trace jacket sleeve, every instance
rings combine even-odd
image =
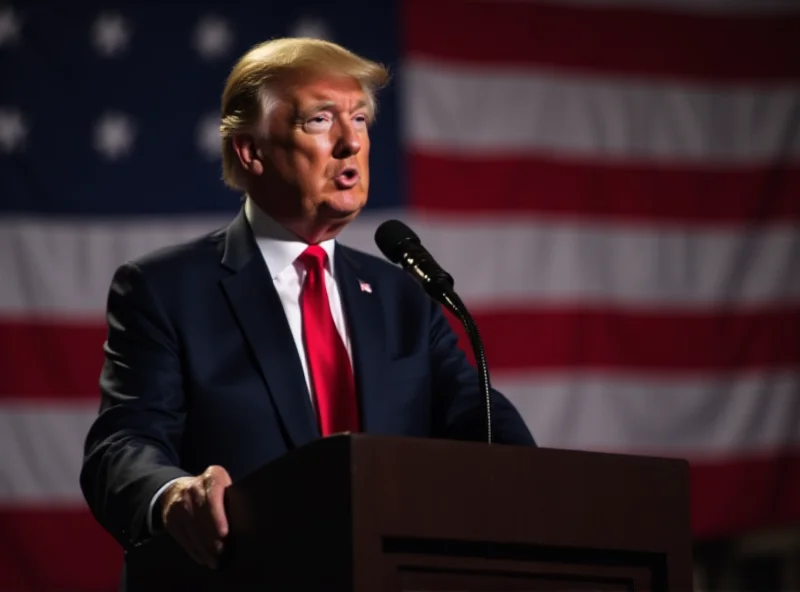
[[[179,446],[183,430],[186,404],[182,388],[181,365],[176,334],[137,266],[130,263],[116,269],[110,288],[107,306],[108,333],[104,348],[105,358],[99,382],[101,397],[100,410],[86,437],[80,483],[83,494],[95,518],[127,550],[144,542],[150,536],[147,520],[151,501],[158,490],[171,479],[187,475],[179,466]]]
[[[486,441],[486,408],[485,397],[480,388],[479,374],[458,345],[458,338],[449,323],[440,305],[432,303],[430,341],[434,382],[434,431],[443,437],[464,440]],[[492,440],[496,443],[536,446],[533,436],[516,408],[502,393],[492,388],[491,400]]]

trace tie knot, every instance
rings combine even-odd
[[[323,270],[327,256],[326,252],[320,245],[309,245],[299,257],[300,261],[309,269]]]

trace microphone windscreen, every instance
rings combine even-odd
[[[391,219],[384,222],[378,227],[375,233],[375,243],[387,259],[394,263],[400,263],[404,247],[402,245],[408,241],[419,243],[419,239],[415,233],[407,226],[398,220]]]

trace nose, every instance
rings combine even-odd
[[[334,157],[338,159],[344,159],[355,155],[361,150],[361,141],[356,130],[352,124],[348,122],[339,126],[340,133],[334,148]]]

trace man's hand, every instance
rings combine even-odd
[[[224,509],[224,491],[232,482],[228,472],[220,466],[210,466],[200,475],[193,477],[184,477],[177,480],[166,489],[162,497],[161,513],[164,528],[183,548],[194,560],[213,569],[217,567],[217,559],[223,548],[223,542],[228,533],[228,524]]]

